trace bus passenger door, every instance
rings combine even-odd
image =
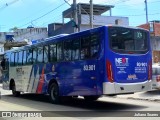
[[[22,73],[22,67],[18,67],[20,66],[16,67],[16,76],[17,74],[16,81],[16,91],[23,91],[23,86]]]
[[[19,51],[21,52],[16,52],[15,55],[15,64],[16,68],[15,66],[16,70],[15,80],[16,84],[15,82],[16,86],[16,91],[23,91],[23,84],[22,73],[23,75],[22,66],[22,57],[23,51]]]

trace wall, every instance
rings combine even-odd
[[[152,53],[153,63],[160,62],[160,37],[151,36],[150,39],[151,39],[151,43]]]
[[[155,36],[160,36],[160,23],[154,23]]]
[[[96,25],[101,25],[99,26],[106,25],[115,25],[117,22],[118,20],[118,25],[127,26],[129,26],[129,21],[128,17],[124,17],[112,16],[106,16],[94,15],[93,18],[93,24]],[[90,20],[89,15],[83,15],[82,13],[81,18],[81,24],[85,25],[89,25],[90,23],[89,24]]]
[[[13,37],[14,35],[14,33],[12,32],[0,32],[0,43],[5,43],[8,37],[6,36],[10,36]],[[10,38],[9,37],[9,39],[10,39]]]
[[[52,24],[48,24],[48,37],[50,37],[54,35],[54,31],[57,29],[61,28],[63,25],[62,23],[50,23]]]
[[[80,31],[82,31],[90,29],[90,26],[88,25],[80,25]],[[94,25],[93,27],[95,28],[101,26],[99,25]]]
[[[69,22],[65,24],[61,27],[57,29],[53,32],[51,32],[49,31],[54,29],[49,29],[48,32],[49,34],[50,32],[49,36],[53,36],[61,34],[67,34],[74,33],[74,27],[72,27],[72,21]]]
[[[151,42],[152,53],[153,63],[155,63],[160,62],[160,23],[151,22],[153,23],[144,24],[137,27],[139,27],[150,30],[150,32],[151,38],[150,36]]]
[[[129,21],[128,17],[122,17],[110,16],[106,16],[94,15],[93,23],[94,27],[96,27],[106,25],[115,25],[117,22],[118,20],[118,25],[127,26],[129,25]],[[60,28],[57,29],[53,31],[53,26],[52,29],[48,29],[49,36],[54,36],[60,34],[67,34],[74,33],[74,28],[72,24],[73,24],[71,20],[70,22],[69,22],[65,24]],[[84,31],[85,30],[90,29],[90,19],[88,15],[83,15],[82,13],[81,17],[80,15],[78,19],[79,21],[80,31]]]
[[[33,41],[31,40],[44,39],[48,37],[48,35],[47,28],[27,28],[23,29],[19,29],[15,31],[15,35],[14,38],[16,42],[21,42],[27,40],[29,41],[27,42]]]
[[[0,32],[0,55],[4,54],[4,48],[5,50],[4,45],[7,41],[9,42],[13,40],[14,34],[13,32]]]
[[[160,37],[156,37],[152,36],[150,37],[151,41],[151,46],[152,50],[159,50],[160,52]]]
[[[143,24],[136,27],[138,27],[143,28],[149,30],[150,30],[150,24]]]
[[[150,23],[144,24],[137,26],[148,30],[150,30],[151,37],[152,36],[160,36],[160,23],[154,23],[153,21],[152,25],[153,24],[152,28],[153,26],[153,31],[151,28]]]

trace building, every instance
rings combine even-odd
[[[29,44],[34,40],[39,40],[47,38],[48,36],[47,28],[45,27],[40,28],[28,27],[29,28],[18,29],[14,31],[14,38],[15,42],[20,42],[18,43],[23,42],[27,42],[27,44]]]
[[[148,29],[150,32],[151,36],[160,36],[160,21],[156,20],[152,21],[151,21],[148,23],[137,26],[145,29]]]
[[[0,32],[0,55],[4,54],[5,48],[5,46],[6,42],[10,42],[13,41],[14,33],[12,32]]]
[[[74,33],[74,32],[86,30],[91,28],[90,25],[90,4],[83,3],[79,3],[78,5],[77,3],[77,21],[73,20],[74,16],[74,6],[72,5],[69,9],[65,10],[62,14],[63,18],[62,23],[53,23],[48,25],[48,36],[54,36],[60,34],[67,34]],[[128,17],[126,17],[112,16],[112,8],[114,8],[114,6],[110,5],[102,5],[94,4],[93,7],[93,27],[98,27],[100,26],[109,24],[110,25],[120,25],[127,26],[129,25],[129,21]],[[104,16],[103,14],[108,11],[110,12],[110,16]],[[69,18],[69,23],[68,21],[65,25],[64,21],[67,19],[68,20]]]
[[[13,31],[15,32],[1,32],[0,35],[0,55],[4,54],[4,51],[7,50],[8,50],[14,47],[19,47],[29,44],[33,43],[32,42],[32,40],[41,40],[47,38],[48,36],[47,28],[39,28],[27,27],[29,28],[17,29]]]
[[[152,36],[150,37],[151,39],[151,45],[152,51],[153,63],[157,63],[158,61],[160,64],[160,36]]]
[[[150,31],[151,45],[152,49],[153,53],[152,51],[153,60],[153,64],[154,63],[160,62],[160,21],[157,20],[151,21],[148,23],[137,26],[145,29],[146,29]]]
[[[13,40],[14,34],[15,33],[9,32],[0,32],[0,62],[1,64],[1,60],[2,60],[5,49],[5,46],[6,42],[11,42]],[[0,68],[0,82],[1,84],[1,79],[2,75],[1,66]]]

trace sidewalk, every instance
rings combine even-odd
[[[0,84],[0,95],[7,95],[12,94],[11,90],[6,90],[2,89],[2,84]]]
[[[142,100],[153,101],[160,102],[160,90],[155,90],[155,91],[141,92],[135,93],[135,94],[121,95],[117,95],[118,98],[132,99],[137,100]]]

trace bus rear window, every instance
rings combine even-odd
[[[145,31],[141,30],[132,29],[128,28],[112,27],[110,28],[109,29],[109,37],[110,41],[111,49],[116,52],[125,52],[123,53],[132,52],[137,53],[146,52],[147,50],[147,33]]]

